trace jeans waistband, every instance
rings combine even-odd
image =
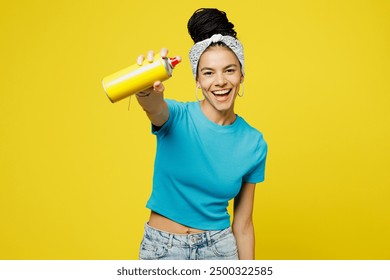
[[[222,230],[210,231],[205,231],[200,233],[188,234],[177,234],[164,231],[154,228],[145,223],[145,231],[144,238],[148,238],[149,240],[154,241],[165,244],[169,247],[174,246],[190,247],[194,246],[208,244],[206,245],[211,246],[215,241],[220,239],[227,235],[232,234],[232,231],[230,227]]]

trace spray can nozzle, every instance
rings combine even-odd
[[[169,58],[169,61],[173,69],[178,63],[180,63],[182,60],[180,56],[176,56],[172,58]]]

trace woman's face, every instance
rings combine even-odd
[[[215,110],[221,113],[234,113],[234,102],[238,92],[243,78],[240,64],[235,54],[227,48],[222,46],[213,46],[203,53],[198,64],[198,73],[197,84],[198,88],[201,88],[206,101]]]

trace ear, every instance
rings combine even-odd
[[[198,81],[196,83],[197,88],[200,89],[201,87]]]
[[[240,81],[241,85],[244,81],[244,76],[242,74]]]

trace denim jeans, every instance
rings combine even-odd
[[[206,231],[201,233],[191,234],[174,234],[156,229],[151,227],[147,224],[145,224],[144,236],[140,248],[139,259],[144,260],[238,260],[238,252],[235,238],[230,227],[223,230],[215,231]]]

